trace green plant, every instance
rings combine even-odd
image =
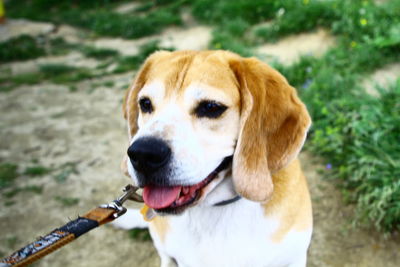
[[[66,1],[38,0],[19,0],[21,1],[10,3],[6,2],[6,8],[10,17],[21,18],[19,17],[28,18],[34,20],[44,20],[51,21],[55,23],[67,23],[71,25],[88,29],[100,35],[116,36],[126,38],[137,38],[154,34],[159,32],[168,25],[179,25],[181,20],[178,12],[181,4],[186,1],[157,2],[154,4],[156,8],[150,8],[146,14],[141,14],[135,11],[131,14],[120,14],[116,13],[112,10],[115,5],[114,1],[96,1],[96,3],[88,1]]]
[[[42,176],[50,172],[51,171],[50,169],[43,166],[37,165],[35,166],[27,167],[24,172],[24,174],[31,176]]]
[[[275,19],[271,25],[258,28],[255,33],[259,37],[270,42],[275,41],[280,37],[290,34],[314,30],[318,27],[329,27],[332,23],[340,18],[338,9],[333,7],[333,3],[338,1],[312,1],[286,1],[282,3],[275,16]]]
[[[77,163],[73,162],[67,162],[60,167],[60,170],[54,177],[57,182],[61,183],[65,182],[70,175],[75,174],[79,174],[79,172],[77,169]]]
[[[56,64],[44,64],[40,66],[40,71],[37,75],[39,81],[46,80],[50,80],[55,83],[63,84],[67,84],[72,82],[76,82],[82,80],[94,77],[95,75],[89,69],[83,68],[79,68],[66,65]]]
[[[331,49],[321,58],[317,59],[310,56],[304,57],[298,62],[290,66],[283,66],[277,62],[273,65],[283,73],[290,83],[297,87],[313,118],[313,125],[305,148],[326,159],[329,177],[342,189],[343,195],[347,201],[356,204],[356,223],[373,224],[377,229],[387,232],[398,230],[400,219],[400,189],[398,179],[400,172],[400,147],[396,145],[399,139],[399,109],[400,85],[399,81],[390,88],[382,89],[378,98],[370,96],[358,85],[362,76],[386,64],[400,61],[400,44],[398,35],[400,18],[393,14],[400,9],[399,2],[394,1],[378,6],[371,1],[324,1],[319,8],[333,8],[335,14],[324,21],[338,35],[337,46]],[[295,25],[287,32],[281,29],[274,32],[276,38],[298,31]],[[276,23],[283,23],[289,16],[284,15]]]
[[[251,24],[257,23],[263,21],[273,18],[278,8],[279,10],[279,1],[261,0],[255,0],[251,1],[243,0],[230,1],[224,0],[195,0],[192,5],[194,16],[205,23],[216,24],[223,23],[221,22],[235,20],[239,18]]]
[[[88,46],[83,46],[85,47],[82,47],[81,51],[86,57],[90,57],[94,58],[101,59],[118,56],[118,51],[111,49],[106,49],[96,48]]]
[[[120,57],[117,62],[119,63],[114,71],[114,73],[118,73],[135,70],[139,68],[140,66],[149,55],[156,51],[161,50],[167,50],[171,51],[175,49],[173,48],[167,47],[163,47],[159,46],[159,42],[158,40],[154,40],[147,43],[141,46],[137,55],[131,56]]]
[[[109,80],[111,81],[105,81],[103,84],[103,86],[111,88],[112,87],[114,87],[115,83],[116,82]]]
[[[54,199],[58,202],[62,204],[63,206],[68,207],[77,205],[79,202],[80,201],[79,198],[64,197],[60,196],[56,196]]]
[[[1,163],[0,166],[0,189],[7,187],[12,184],[12,182],[16,179],[18,175],[18,171],[17,170],[18,168],[16,164],[10,163]]]
[[[8,191],[3,193],[3,196],[10,198],[14,197],[16,195],[21,192],[31,192],[36,194],[40,194],[43,192],[43,188],[42,186],[30,185],[31,186],[20,187],[14,188]]]
[[[341,180],[340,186],[345,189],[347,200],[357,204],[358,218],[360,222],[373,222],[377,228],[386,231],[390,231],[398,228],[400,220],[400,190],[398,178],[400,174],[400,146],[395,145],[398,141],[400,128],[400,80],[397,84],[387,90],[381,90],[381,97],[377,98],[367,95],[351,94],[336,100],[332,104],[325,106],[324,114],[316,123],[311,142],[308,147],[313,151],[323,155],[328,159],[333,171],[333,178]]]
[[[7,41],[0,43],[0,62],[6,62],[20,60],[25,60],[37,58],[46,54],[45,50],[42,46],[38,44],[38,41],[34,38],[28,35],[20,35],[22,36],[15,37]]]
[[[146,229],[133,229],[129,231],[129,235],[132,239],[140,241],[150,241],[151,239],[151,237],[149,231]]]

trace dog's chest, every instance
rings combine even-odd
[[[295,233],[278,243],[272,241],[271,237],[279,226],[279,220],[265,217],[262,209],[259,204],[244,200],[224,207],[195,207],[180,216],[172,217],[169,221],[169,229],[164,242],[156,241],[157,247],[162,249],[168,256],[174,258],[180,266],[196,267],[201,266],[284,266],[291,262],[291,257],[296,255],[293,250],[304,251],[299,246],[303,246],[305,239],[309,237],[303,233]],[[289,254],[282,258],[285,253]]]

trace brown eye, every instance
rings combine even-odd
[[[228,107],[224,105],[215,101],[203,100],[198,105],[193,112],[197,115],[196,116],[200,118],[204,117],[209,118],[217,118],[222,115],[222,114],[227,108]]]
[[[146,97],[144,97],[139,100],[139,104],[140,108],[143,113],[151,113],[153,111],[153,107],[152,103],[150,99]]]

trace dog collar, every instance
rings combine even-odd
[[[216,203],[217,204],[212,205],[215,206],[223,206],[231,204],[241,199],[241,196],[238,195],[230,199],[221,201]]]

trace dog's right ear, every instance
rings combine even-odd
[[[149,79],[148,74],[155,60],[170,53],[166,51],[158,51],[149,56],[145,61],[142,66],[139,70],[134,80],[125,93],[122,108],[124,117],[127,121],[128,124],[129,142],[136,133],[138,129],[137,121],[138,119],[138,103],[137,97],[139,92],[143,87],[148,80]],[[121,169],[125,175],[129,176],[127,166],[127,162],[128,158],[125,154],[121,163]]]

